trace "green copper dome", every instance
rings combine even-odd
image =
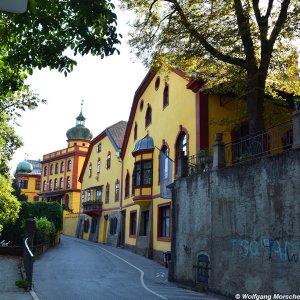
[[[16,172],[17,173],[31,173],[33,170],[33,165],[27,161],[25,160],[22,162],[21,162],[17,165]]]
[[[79,115],[76,119],[76,126],[68,130],[66,134],[68,140],[91,140],[93,136],[90,130],[84,126],[85,122],[85,118],[82,113],[82,110]]]

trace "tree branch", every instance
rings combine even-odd
[[[188,20],[177,0],[163,0],[163,1],[171,3],[174,5],[174,8],[179,15],[184,26],[188,31],[192,37],[196,38],[205,49],[207,51],[212,55],[223,62],[242,67],[245,66],[245,60],[238,58],[233,57],[229,55],[223,53],[210,44],[204,36],[198,32]]]
[[[251,36],[250,24],[249,23],[249,18],[246,17],[244,11],[241,1],[242,0],[234,0],[234,4],[235,14],[236,14],[239,33],[241,37],[245,52],[246,57],[246,61],[253,65],[253,61],[256,64],[255,54],[253,42]]]

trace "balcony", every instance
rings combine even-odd
[[[83,213],[92,216],[100,216],[102,212],[102,204],[104,204],[100,201],[97,201],[93,200],[91,201],[87,201],[82,203],[83,211]]]

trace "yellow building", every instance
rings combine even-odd
[[[51,153],[45,154],[42,161],[41,194],[42,200],[48,202],[55,201],[61,203],[65,210],[63,224],[63,234],[75,236],[78,214],[80,210],[80,205],[81,183],[77,180],[82,169],[92,137],[92,134],[89,129],[85,127],[85,119],[81,111],[79,115],[76,119],[76,126],[68,130],[66,134],[67,136],[68,147]]]
[[[162,74],[149,72],[144,79],[135,94],[121,153],[121,157],[123,161],[122,202],[122,213],[121,244],[149,257],[162,261],[163,252],[170,251],[171,231],[171,212],[172,208],[170,191],[165,187],[175,179],[180,168],[179,159],[182,155],[187,156],[195,154],[200,147],[204,147],[203,143],[197,146],[196,136],[197,132],[196,111],[197,104],[194,92],[187,88],[189,81],[183,73],[178,70],[172,69],[167,78]]]
[[[127,122],[121,121],[106,129],[91,141],[88,153],[81,173],[79,179],[82,185],[81,203],[82,205],[81,214],[78,220],[78,225],[76,235],[77,237],[91,240],[91,241],[111,244],[116,246],[119,242],[120,212],[120,194],[121,168],[122,164],[119,156],[126,128]]]
[[[148,73],[135,93],[123,144],[121,152],[121,157],[123,164],[122,170],[121,237],[120,244],[148,257],[162,261],[164,252],[170,251],[171,244],[172,204],[171,193],[167,186],[183,173],[188,158],[201,152],[211,150],[215,141],[215,134],[219,132],[223,133],[224,142],[228,143],[235,139],[242,138],[248,134],[248,126],[246,118],[246,105],[245,101],[222,95],[210,95],[200,92],[204,82],[188,77],[182,72],[176,69],[171,69],[167,75],[153,72]],[[275,119],[282,121],[288,118],[288,109],[266,104],[266,116],[273,116],[264,120],[266,128],[274,124]],[[211,151],[207,158],[211,162]]]
[[[15,177],[18,185],[21,190],[21,194],[25,195],[25,197],[28,202],[37,201],[39,200],[40,185],[41,179],[41,161],[39,160],[23,160],[25,161],[19,163],[16,168]]]

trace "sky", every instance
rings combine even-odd
[[[63,149],[67,147],[66,131],[76,125],[76,118],[80,112],[82,99],[83,101],[83,114],[86,118],[85,126],[90,129],[95,137],[105,129],[121,120],[128,120],[134,94],[148,71],[130,52],[130,48],[127,44],[127,38],[128,26],[126,25],[130,15],[117,9],[118,23],[118,32],[123,35],[122,44],[119,48],[121,53],[103,59],[89,55],[83,56],[76,56],[77,65],[67,77],[57,71],[48,69],[40,70],[34,70],[33,75],[28,78],[31,89],[43,99],[49,102],[45,105],[41,104],[36,110],[24,112],[18,122],[21,126],[15,126],[16,131],[22,138],[24,146],[17,150],[10,163],[11,173],[15,171],[17,164],[25,159],[25,153],[28,159],[42,160],[44,154]]]

